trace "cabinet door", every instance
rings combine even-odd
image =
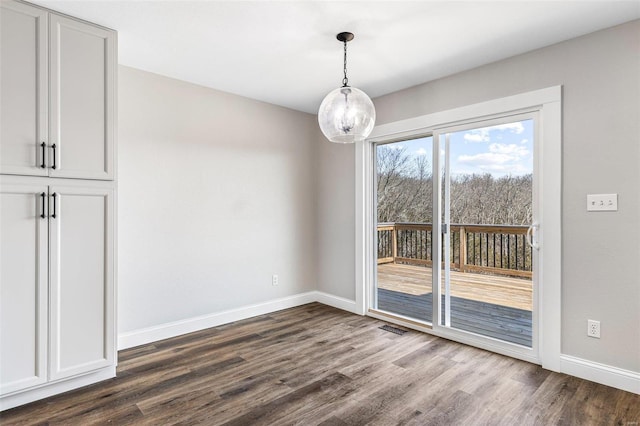
[[[0,6],[0,173],[7,174],[36,175],[47,175],[46,159],[40,144],[47,142],[47,12],[25,4],[12,1],[1,1]]]
[[[50,134],[50,143],[52,147],[50,165],[50,177],[61,177],[113,180],[114,168],[115,72],[116,61],[115,54],[115,32],[50,13]]]
[[[48,301],[47,284],[47,235],[46,198],[42,196],[47,190],[46,186],[0,184],[0,285],[0,394],[6,394],[46,382],[47,378],[46,364],[47,346],[47,305]]]
[[[50,231],[50,379],[55,380],[115,364],[113,248],[113,190],[96,187],[74,187],[52,186],[50,202],[52,211],[49,223]]]

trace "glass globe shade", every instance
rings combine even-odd
[[[362,91],[353,87],[342,87],[332,91],[325,97],[320,106],[318,114],[318,120],[320,128],[329,141],[337,143],[351,143],[364,140],[372,132],[375,122],[376,115],[374,106],[370,98]]]

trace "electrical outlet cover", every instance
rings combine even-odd
[[[618,211],[618,194],[587,194],[587,211]]]
[[[598,321],[592,320],[588,320],[588,327],[587,334],[589,337],[600,338],[600,322]]]

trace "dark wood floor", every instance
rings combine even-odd
[[[451,327],[525,346],[530,348],[532,344],[532,315],[531,311],[459,297],[451,296]],[[398,314],[432,323],[432,293],[414,295],[401,292],[378,288],[377,292],[378,300],[378,309],[388,312]],[[444,307],[444,294],[441,301]]]
[[[640,420],[640,396],[561,374],[551,373],[531,364],[413,331],[398,335],[379,329],[384,322],[354,315],[315,303],[119,352],[118,378],[4,412],[0,416],[1,425],[27,424],[76,425],[107,424],[122,425],[133,424],[166,425],[170,424],[243,425],[452,425],[637,425]]]

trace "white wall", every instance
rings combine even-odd
[[[629,23],[378,98],[374,100],[378,115],[377,125],[556,85],[563,85],[563,206],[563,251],[562,318],[557,320],[562,332],[562,353],[640,373],[640,39],[640,20]],[[319,182],[321,188],[318,209],[319,235],[330,235],[339,229],[341,234],[351,234],[347,217],[354,214],[354,203],[344,186],[354,186],[345,179],[354,177],[345,170],[354,168],[352,151],[343,150],[345,158],[338,160],[340,146],[320,150]],[[350,273],[353,262],[354,244],[343,240],[338,244],[326,237],[319,245],[320,269],[332,268],[342,274]],[[318,289],[340,296],[354,298],[353,280],[324,271],[319,274]],[[619,211],[614,213],[586,213],[586,193],[619,193]],[[598,340],[586,336],[587,318],[601,320],[602,338]],[[330,196],[328,188],[336,188],[339,194]]]
[[[355,288],[354,284],[355,270],[355,217],[354,213],[355,203],[355,146],[351,144],[338,144],[329,142],[318,128],[316,147],[319,160],[318,171],[318,205],[320,209],[317,216],[318,242],[318,290],[333,295],[355,301]]]
[[[317,122],[314,116],[259,102],[134,69],[120,66],[119,71],[119,208],[118,217],[119,271],[118,288],[119,332],[124,333],[285,297],[316,289],[316,263],[315,168],[313,158]],[[272,273],[279,273],[279,287],[271,286]]]

